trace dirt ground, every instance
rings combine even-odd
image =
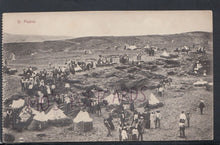
[[[159,109],[162,116],[160,129],[145,129],[144,138],[145,141],[172,140],[209,140],[213,139],[213,92],[205,90],[205,87],[194,87],[193,83],[201,79],[212,82],[212,76],[200,77],[186,74],[185,75],[179,76],[174,75],[169,77],[172,78],[172,82],[170,86],[166,87],[164,96],[157,98],[165,105]],[[80,134],[70,130],[68,130],[72,125],[64,127],[50,127],[43,131],[31,131],[25,130],[22,132],[17,132],[6,128],[3,133],[12,133],[15,137],[15,142],[19,142],[19,138],[23,138],[27,142],[31,141],[36,142],[46,141],[50,142],[86,141],[119,141],[119,135],[118,130],[119,122],[119,118],[114,118],[113,122],[116,128],[113,132],[113,137],[106,137],[107,133],[107,130],[103,123],[103,116],[98,117],[98,115],[90,114],[94,121],[93,124],[93,130],[89,132]],[[108,55],[110,52],[101,52],[97,51],[87,55],[80,55],[84,52],[67,53],[69,52],[60,52],[52,54],[50,53],[39,53],[33,57],[21,58],[9,63],[9,66],[17,69],[19,71],[14,75],[3,74],[3,100],[15,94],[21,90],[19,81],[21,77],[17,75],[22,73],[22,69],[29,66],[36,66],[40,70],[44,68],[48,69],[48,62],[52,62],[52,65],[63,65],[66,58],[74,59],[97,58],[99,54]],[[182,110],[190,113],[191,117],[190,122],[191,126],[186,129],[186,138],[179,138],[179,116]],[[95,84],[100,85],[106,81],[105,78],[86,78],[85,83],[89,82]],[[206,106],[204,111],[204,115],[200,115],[198,104],[201,99],[203,99]],[[114,69],[112,65],[111,67],[98,68],[88,73],[103,71],[110,72]],[[155,57],[149,57],[145,55],[141,58],[145,61],[155,61],[161,53],[157,52]],[[165,75],[171,69],[159,67],[159,69],[154,73]],[[85,78],[84,74],[89,72],[82,72],[70,77],[74,79],[80,79]],[[129,56],[135,58],[137,53],[141,50],[136,50],[132,51],[125,51]],[[118,52],[111,52],[111,55],[117,55],[125,53],[123,50]],[[105,108],[102,108],[102,114],[108,113]],[[45,137],[37,137],[37,134],[45,134]],[[179,57],[188,57],[184,52]],[[138,102],[134,105],[137,106]],[[183,89],[179,88],[183,87]]]

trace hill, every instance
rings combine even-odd
[[[72,39],[58,40],[38,42],[28,42],[6,43],[3,44],[3,49],[8,53],[13,53],[16,55],[29,55],[36,52],[51,52],[72,51],[76,50],[99,49],[101,50],[106,49],[111,49],[115,51],[115,46],[119,49],[123,49],[126,44],[131,45],[135,45],[140,48],[145,48],[143,47],[149,44],[160,48],[167,48],[168,50],[172,50],[178,47],[184,46],[186,45],[190,47],[201,45],[205,47],[211,51],[212,37],[212,33],[206,32],[188,32],[186,33],[166,35],[157,35],[135,36],[114,36],[92,37],[83,37]],[[22,35],[19,39],[23,39]],[[24,41],[26,41],[30,38],[28,38]]]
[[[49,36],[49,35],[47,36],[43,35],[45,36],[41,35],[24,35],[16,34],[4,33],[3,36],[3,43],[14,43],[29,42],[42,42],[47,40],[47,41],[56,40],[69,39],[73,37],[67,36]]]

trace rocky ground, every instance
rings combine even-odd
[[[213,139],[213,91],[207,91],[205,87],[197,87],[193,86],[193,83],[202,79],[211,82],[213,81],[211,73],[205,77],[193,75],[189,74],[198,56],[194,53],[187,54],[181,52],[176,60],[180,63],[180,67],[168,68],[164,67],[164,61],[162,61],[162,66],[155,63],[161,60],[160,54],[163,52],[159,51],[154,57],[150,57],[146,54],[142,56],[142,60],[146,63],[152,63],[150,64],[143,64],[143,66],[148,66],[157,65],[155,70],[143,67],[129,66],[124,69],[117,69],[117,65],[106,67],[100,67],[90,71],[77,73],[74,75],[69,76],[69,79],[80,83],[71,84],[72,89],[76,91],[84,91],[77,88],[94,85],[104,89],[113,89],[119,80],[128,80],[123,83],[129,86],[135,85],[137,80],[140,80],[140,86],[151,86],[151,89],[146,90],[146,92],[156,92],[154,86],[158,85],[161,80],[160,77],[171,78],[172,82],[170,86],[167,86],[163,97],[156,97],[165,105],[159,109],[162,116],[160,129],[145,129],[144,139],[145,141],[168,140],[209,140]],[[52,65],[64,65],[65,58],[70,58],[76,60],[83,60],[97,58],[99,54],[106,55],[118,55],[126,53],[131,59],[135,59],[138,53],[139,53],[143,50],[118,50],[117,52],[110,50],[105,51],[95,50],[92,53],[84,56],[83,51],[69,52],[58,52],[54,53],[46,52],[39,53],[33,57],[28,56],[20,58],[15,61],[9,63],[9,67],[15,68],[19,71],[14,75],[3,74],[3,100],[15,94],[20,92],[20,78],[19,74],[22,73],[23,68],[30,66],[34,66],[41,70],[45,68],[48,69],[48,63],[52,61]],[[107,133],[107,130],[103,123],[103,118],[105,114],[110,113],[103,106],[102,111],[103,115],[99,116],[92,114],[91,115],[94,121],[93,124],[93,130],[89,132],[80,134],[70,129],[72,125],[64,127],[50,127],[43,131],[31,131],[25,130],[22,132],[17,132],[6,128],[3,133],[9,133],[15,136],[15,142],[19,142],[19,138],[23,138],[26,142],[35,141],[33,142],[46,141],[59,141],[57,142],[64,141],[66,142],[71,141],[118,141],[119,137],[118,132],[119,118],[114,118],[113,122],[116,128],[113,132],[113,137],[106,137]],[[190,119],[191,126],[186,129],[186,138],[179,138],[179,126],[178,122],[180,113],[182,110],[190,112],[191,116],[191,121]],[[200,115],[198,106],[200,99],[204,99],[206,107],[204,111],[204,115]],[[176,74],[168,76],[167,73],[172,71]],[[134,103],[136,107],[140,105],[138,101]],[[39,137],[38,134],[44,134],[44,137]],[[74,117],[70,116],[68,117],[72,118]]]

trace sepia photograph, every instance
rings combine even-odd
[[[3,13],[2,19],[2,134],[4,143],[38,142],[87,142],[116,141],[120,142],[127,141],[180,141],[213,140],[214,125],[213,80],[213,28],[212,11],[204,10],[182,11],[85,11],[63,12],[39,12]]]

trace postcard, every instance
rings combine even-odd
[[[213,42],[212,11],[189,11],[96,11],[50,12],[3,13],[2,62],[2,98],[3,142],[7,143],[34,142],[85,142],[108,141],[175,141],[212,140],[214,127],[213,122]]]

